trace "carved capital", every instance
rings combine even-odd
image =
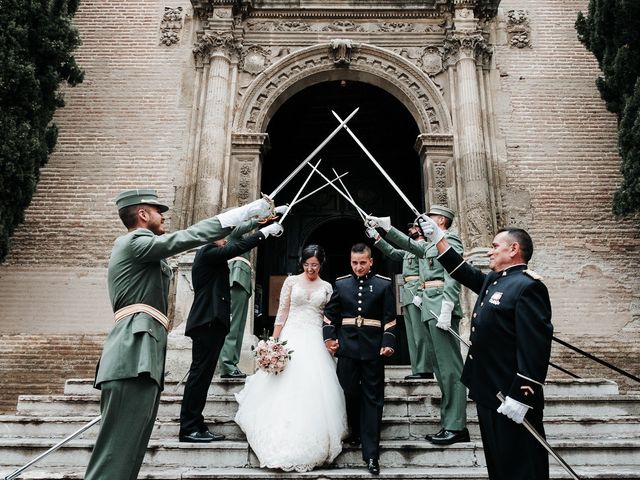
[[[487,55],[491,56],[491,49],[480,31],[470,32],[459,32],[454,30],[448,33],[445,39],[444,45],[446,62],[450,65],[456,65],[460,60],[467,59],[471,59],[477,62],[484,63]]]
[[[351,63],[351,59],[354,49],[354,45],[351,39],[333,39],[330,43],[330,55],[333,60],[334,64],[338,66],[347,66]]]
[[[240,54],[242,46],[242,42],[236,38],[233,31],[228,31],[224,32],[206,32],[200,37],[193,50],[194,56],[204,59],[215,54],[221,53],[229,57]]]

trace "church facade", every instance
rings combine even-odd
[[[106,292],[106,265],[113,240],[122,232],[113,201],[118,191],[137,186],[153,186],[172,206],[167,221],[172,231],[234,205],[243,204],[271,191],[339,124],[332,111],[342,118],[359,109],[348,125],[420,212],[437,202],[458,211],[456,223],[471,261],[486,266],[485,254],[496,229],[509,224],[529,230],[536,246],[531,267],[543,276],[551,294],[556,335],[576,339],[585,350],[599,342],[628,353],[627,339],[640,331],[640,242],[637,219],[614,219],[610,200],[620,180],[615,117],[606,111],[593,82],[599,73],[595,59],[578,43],[573,26],[577,12],[586,9],[587,1],[463,0],[323,0],[143,0],[131,2],[83,0],[75,18],[83,43],[75,57],[87,73],[84,83],[65,92],[66,106],[56,114],[60,132],[58,147],[44,170],[25,222],[14,235],[9,258],[0,268],[0,334],[76,335],[107,332],[113,320]],[[269,317],[272,278],[293,273],[303,244],[321,242],[328,252],[330,277],[346,272],[349,245],[365,238],[361,218],[347,202],[327,188],[296,206],[285,223],[285,234],[253,255],[258,293],[255,312]],[[375,215],[390,215],[395,226],[402,227],[415,216],[351,137],[343,130],[313,159],[328,176],[348,172],[343,181],[363,209]],[[189,305],[189,254],[175,260],[174,315],[182,322]],[[305,168],[276,198],[276,204],[289,202],[309,172]],[[398,266],[376,258],[381,273],[399,274]],[[620,358],[631,369],[635,360]]]

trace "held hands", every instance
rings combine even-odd
[[[454,303],[443,299],[440,314],[437,319],[436,327],[446,331],[450,328],[451,324],[452,314],[454,307]]]
[[[339,341],[335,339],[327,339],[329,340],[325,340],[325,346],[328,351],[333,355],[336,353],[339,348]]]
[[[374,240],[378,240],[380,236],[379,235],[375,228],[369,227],[367,227],[365,231],[367,237],[368,237]]]
[[[505,415],[516,423],[521,424],[523,423],[525,415],[530,407],[508,396],[507,396],[502,404],[498,407],[497,412]]]
[[[425,237],[429,238],[434,244],[439,242],[444,236],[444,233],[435,222],[435,221],[425,214],[423,214],[419,216],[418,215],[417,220],[419,225]]]
[[[377,217],[366,215],[366,223],[369,227],[376,228],[380,228],[388,232],[391,228],[391,224],[390,217]]]
[[[389,357],[393,355],[394,353],[394,349],[390,347],[382,347],[380,350],[380,355],[383,356]]]
[[[281,224],[277,223],[273,223],[269,225],[260,229],[259,231],[265,236],[265,239],[269,237],[269,235],[276,237],[280,236],[283,232],[284,230]]]

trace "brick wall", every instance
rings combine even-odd
[[[104,336],[100,335],[0,335],[0,342],[0,402],[0,413],[14,413],[18,397],[22,394],[63,394],[64,383],[67,378],[93,378],[97,361],[101,354]]]
[[[574,24],[577,12],[587,8],[587,0],[547,1],[503,0],[500,5],[503,16],[509,10],[527,10],[531,27],[531,48],[511,48],[504,44],[496,48],[496,97],[499,131],[506,147],[501,163],[507,223],[523,224],[532,234],[537,251],[534,255],[533,268],[544,275],[552,298],[555,326],[558,333],[603,336],[629,333],[637,335],[640,315],[640,277],[637,273],[640,248],[639,219],[616,220],[611,213],[612,195],[620,181],[616,139],[616,118],[606,110],[594,83],[599,72],[596,60],[577,40]]]

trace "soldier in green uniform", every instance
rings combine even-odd
[[[270,216],[272,208],[268,201],[262,199],[202,221],[184,230],[165,235],[163,213],[169,209],[159,201],[155,189],[143,188],[122,192],[115,198],[119,215],[128,232],[115,240],[108,266],[108,289],[116,323],[107,337],[96,374],[95,387],[101,390],[101,427],[85,475],[85,480],[132,480],[137,478],[156,416],[163,385],[167,335],[171,327],[167,314],[169,286],[172,272],[165,258],[223,237],[230,233],[231,228],[250,218]]]
[[[366,231],[367,236],[374,240],[374,246],[380,250],[384,255],[393,260],[402,261],[402,272],[404,283],[400,288],[400,304],[403,311],[412,373],[404,379],[433,379],[433,368],[430,355],[428,351],[428,333],[426,324],[421,320],[422,286],[424,280],[420,275],[420,258],[413,253],[395,247],[383,239],[375,229],[369,227]],[[408,224],[409,236],[418,242],[424,243],[424,239],[416,222]]]
[[[245,378],[246,374],[240,371],[238,367],[246,322],[249,303],[253,291],[252,278],[253,271],[250,259],[250,252],[246,252],[233,258],[228,261],[230,273],[229,279],[230,283],[231,313],[231,319],[230,330],[226,337],[220,358],[219,367],[222,378]],[[232,244],[238,241],[242,235],[254,229],[257,225],[257,220],[251,220],[236,228],[227,239],[228,243]]]
[[[427,435],[426,439],[437,445],[448,445],[459,442],[468,442],[470,438],[466,423],[466,389],[461,382],[463,362],[458,341],[447,329],[451,328],[457,332],[462,314],[459,298],[461,286],[456,280],[452,279],[437,260],[438,252],[435,243],[419,243],[392,227],[388,218],[369,217],[368,220],[379,226],[385,239],[423,259],[421,275],[424,280],[422,295],[422,319],[428,330],[428,350],[432,356],[434,370],[442,394],[441,405],[441,430],[433,435]],[[433,205],[427,213],[441,228],[450,245],[462,256],[463,250],[462,243],[457,235],[449,229],[454,218],[454,211],[445,206]]]

